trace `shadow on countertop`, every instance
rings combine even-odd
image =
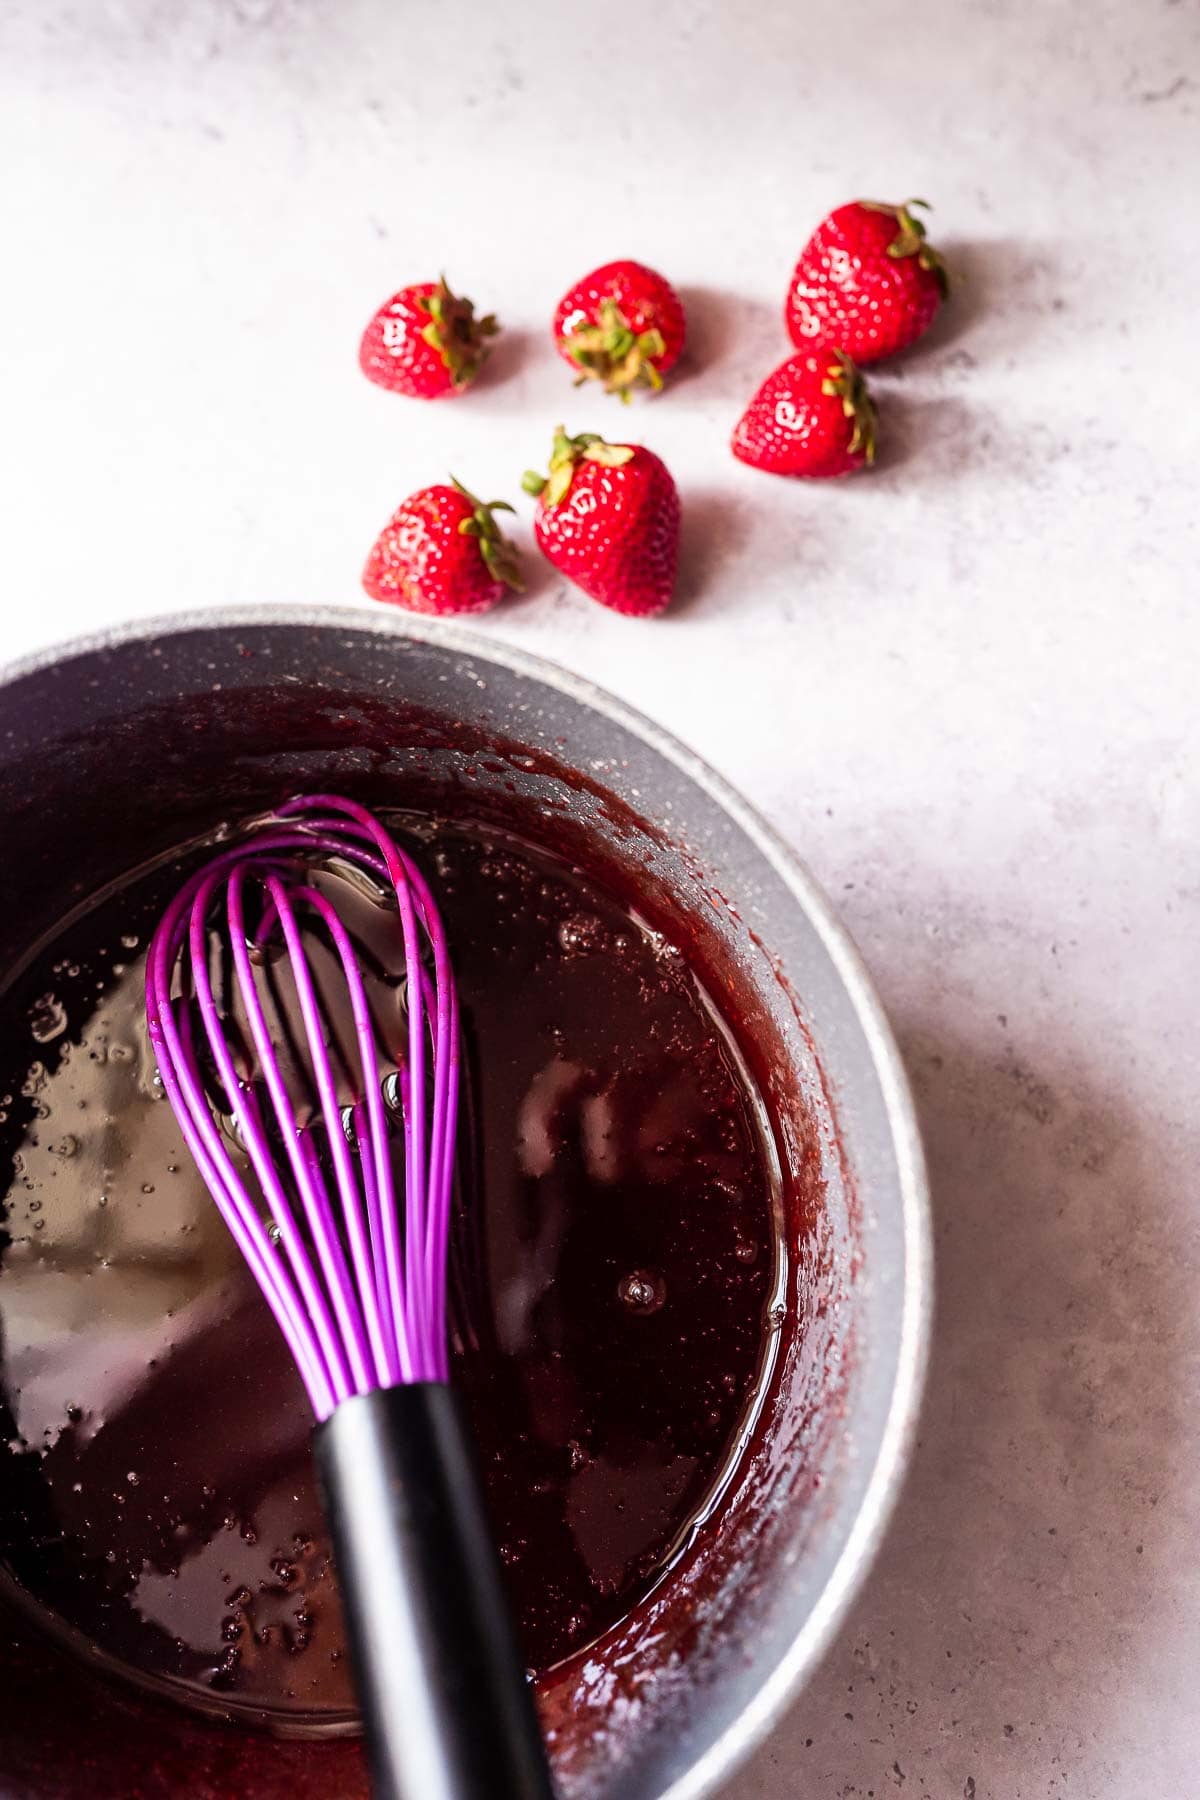
[[[916,1090],[929,1159],[935,1220],[938,1304],[928,1388],[913,1466],[880,1558],[825,1663],[778,1732],[728,1790],[728,1800],[859,1800],[900,1790],[915,1800],[1010,1800],[1072,1791],[1061,1745],[1104,1720],[1159,1620],[1157,1594],[1174,1591],[1195,1550],[1169,1500],[1187,1476],[1182,1425],[1193,1387],[1180,1325],[1192,1312],[1187,1273],[1171,1223],[1178,1186],[1149,1122],[1126,1109],[1119,1095],[1082,1085],[1066,1044],[1028,1060],[1012,1052],[997,1059],[902,1020],[900,1038]]]

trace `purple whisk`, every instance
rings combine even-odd
[[[366,808],[331,795],[293,799],[258,832],[218,855],[187,882],[165,913],[151,944],[147,969],[147,1025],[164,1087],[200,1170],[286,1338],[319,1420],[349,1395],[402,1382],[447,1379],[445,1286],[459,1075],[458,1005],[442,923],[425,880],[411,858]],[[379,1071],[383,1058],[353,943],[330,900],[313,885],[314,863],[336,856],[385,886],[395,900],[407,969],[407,1045],[395,1064],[403,1121],[405,1196],[401,1230]],[[317,1123],[299,1123],[263,1002],[262,955],[280,942],[291,961],[318,1108]],[[358,1081],[347,1130],[304,935],[305,925],[324,927],[342,966],[352,1009]],[[225,932],[250,1045],[239,1042],[229,1001],[219,1007],[210,975],[210,932]],[[250,1163],[257,1194],[235,1160],[212,1099],[214,1074]],[[262,910],[252,938],[247,931],[247,911],[256,899]]]
[[[148,1031],[164,1088],[193,1159],[289,1345],[317,1419],[314,1448],[333,1540],[376,1793],[411,1800],[550,1800],[552,1790],[460,1410],[448,1382],[446,1282],[460,1069],[459,1011],[445,933],[429,887],[413,859],[365,806],[321,793],[293,799],[190,877],[165,912],[149,948],[146,983]],[[394,900],[407,1017],[397,1041],[384,1044],[371,1010],[354,937],[320,880],[340,867],[359,872]],[[399,1097],[404,1192],[398,1188],[386,1085]],[[331,1002],[348,1005],[350,1032],[333,1029]],[[316,945],[334,975],[313,970]],[[285,1016],[279,1002],[281,982],[292,990]]]

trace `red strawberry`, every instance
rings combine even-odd
[[[680,504],[674,481],[660,458],[643,446],[611,445],[591,432],[568,438],[561,426],[556,430],[547,479],[530,470],[523,479],[524,490],[538,496],[534,534],[548,560],[593,598],[616,611],[633,616],[651,616],[669,604],[676,574],[680,526]]]
[[[493,516],[496,511],[513,511],[505,502],[481,503],[452,477],[453,485],[435,485],[415,492],[395,511],[370,553],[362,578],[367,593],[377,600],[397,604],[415,612],[442,615],[483,611],[500,599],[506,588],[521,589],[515,548],[502,536]]]
[[[826,218],[806,244],[793,275],[785,311],[788,333],[800,349],[819,341],[837,345],[861,364],[873,363],[908,347],[928,329],[948,291],[948,274],[941,256],[925,240],[925,225],[916,218],[911,208],[928,206],[924,201],[910,200],[899,206],[861,200],[838,208]]]
[[[367,377],[378,385],[411,397],[431,399],[463,391],[473,381],[488,353],[487,339],[500,329],[493,315],[476,320],[472,301],[454,295],[443,277],[439,281],[415,284],[401,289],[379,308],[364,331],[359,350],[360,366]]]
[[[820,348],[789,359],[763,382],[736,427],[732,439],[733,454],[742,461],[769,472],[792,476],[825,477],[843,475],[874,461],[876,414],[864,381],[851,359],[840,352]]]
[[[559,353],[577,370],[577,386],[589,379],[601,380],[606,390],[627,399],[634,386],[661,389],[663,376],[677,363],[685,345],[686,325],[682,304],[671,285],[658,273],[637,261],[621,260],[600,267],[571,288],[556,308],[553,330]]]

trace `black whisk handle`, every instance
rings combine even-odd
[[[455,1393],[442,1383],[421,1382],[351,1397],[315,1429],[314,1449],[325,1498],[376,1800],[553,1800],[553,1791],[532,1699],[516,1640],[464,1418]]]

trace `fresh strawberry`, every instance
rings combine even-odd
[[[845,474],[874,461],[876,417],[864,380],[850,358],[840,352],[819,348],[790,358],[763,382],[737,425],[732,438],[732,451],[740,460],[765,471],[788,476],[827,477]]]
[[[402,288],[379,308],[364,331],[359,350],[360,366],[367,377],[378,385],[411,397],[433,399],[463,391],[474,379],[489,351],[488,339],[500,329],[493,315],[476,320],[472,301],[454,295],[443,278]]]
[[[536,540],[549,561],[591,597],[620,613],[650,617],[668,605],[676,576],[680,527],[680,504],[674,481],[660,457],[642,446],[610,444],[591,432],[569,438],[560,426],[555,435],[547,478],[530,470],[522,480],[525,491],[538,496],[535,523]]]
[[[500,599],[507,588],[521,589],[516,551],[502,535],[494,519],[494,512],[514,510],[505,502],[482,503],[452,477],[453,485],[434,485],[414,493],[395,512],[373,546],[363,574],[363,585],[370,596],[424,614],[445,615],[483,611]]]
[[[637,261],[621,260],[601,266],[570,289],[556,308],[553,330],[559,353],[577,372],[577,386],[589,379],[601,380],[606,391],[627,400],[633,387],[662,388],[662,378],[677,362],[685,345],[686,323],[682,305],[673,287],[658,273]]]
[[[807,243],[794,272],[784,314],[791,340],[802,350],[817,341],[836,345],[864,366],[907,348],[928,329],[948,291],[948,274],[942,258],[925,239],[925,227],[911,209],[928,205],[922,200],[910,200],[899,206],[862,200],[840,207],[826,218]]]

